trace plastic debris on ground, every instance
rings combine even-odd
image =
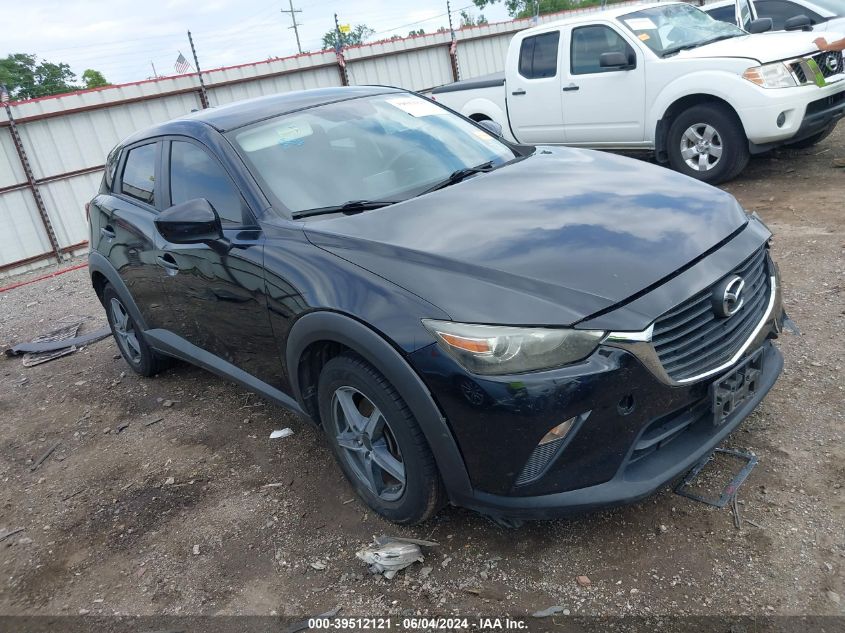
[[[356,552],[356,557],[368,565],[370,573],[383,575],[386,579],[392,579],[397,572],[408,567],[414,563],[424,561],[421,546],[430,547],[436,546],[437,542],[408,538],[382,536],[375,538],[371,545]]]
[[[270,439],[279,439],[287,437],[293,435],[293,431],[289,428],[284,428],[284,429],[272,431],[270,435]]]

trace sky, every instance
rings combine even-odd
[[[101,71],[111,84],[143,80],[153,76],[153,65],[158,76],[174,75],[174,62],[181,51],[193,64],[186,31],[191,30],[202,70],[297,54],[297,46],[289,15],[280,9],[289,9],[287,0],[110,0],[2,0],[3,27],[0,31],[0,58],[12,53],[30,53],[48,61],[68,63],[79,77],[87,67]],[[337,12],[340,24],[365,24],[377,32],[370,40],[384,39],[394,34],[405,36],[409,30],[422,28],[429,32],[448,25],[446,0],[393,0],[389,3],[376,0],[293,0],[294,8],[302,10],[296,14],[303,51],[320,51],[322,35],[334,26],[333,14]],[[509,19],[502,2],[479,12],[472,4],[472,0],[452,0],[453,22],[459,24],[459,9],[466,8],[475,16],[482,12],[490,22]]]

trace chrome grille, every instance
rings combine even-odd
[[[845,71],[845,67],[843,67],[843,53],[838,51],[836,52],[823,52],[813,56],[812,58],[818,66],[824,78],[828,78],[839,74]]]
[[[766,249],[762,248],[747,259],[731,273],[742,277],[745,281],[742,306],[735,314],[727,318],[717,317],[712,308],[712,295],[715,285],[699,293],[662,316],[655,323],[652,338],[652,344],[666,372],[673,380],[680,381],[708,372],[729,361],[751,335],[767,309],[771,288]]]

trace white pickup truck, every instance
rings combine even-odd
[[[620,6],[606,11],[577,14],[560,21],[531,28],[516,34],[510,44],[503,73],[450,84],[432,90],[433,99],[487,126],[513,142],[529,144],[561,144],[603,149],[654,150],[657,160],[699,180],[716,183],[732,179],[744,169],[750,156],[783,145],[807,147],[827,136],[845,114],[845,60],[842,53],[821,53],[813,42],[818,35],[808,32],[751,33],[735,25],[715,20],[691,4],[673,3]],[[751,32],[771,27],[771,20],[756,20],[745,25]],[[737,15],[742,15],[749,0],[738,0]],[[829,40],[842,37],[825,33]]]

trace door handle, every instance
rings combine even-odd
[[[519,90],[512,91],[511,95],[512,94],[514,96],[518,96],[525,95],[526,93],[526,91],[522,89],[517,89]]]
[[[581,88],[579,86],[573,83],[571,83],[567,86],[563,87],[563,91],[567,92],[572,91],[577,91]]]
[[[162,256],[157,256],[156,261],[158,265],[168,270],[179,272],[179,267],[174,258],[168,253],[166,253]]]
[[[100,234],[104,237],[108,239],[113,239],[117,236],[115,232],[111,225],[104,226],[100,230]]]

